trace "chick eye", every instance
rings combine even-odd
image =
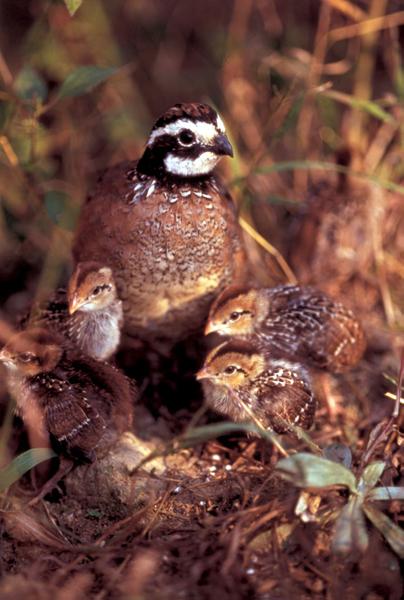
[[[230,321],[232,321],[233,322],[238,320],[241,314],[240,312],[232,312],[230,315]]]
[[[183,129],[179,134],[179,141],[184,145],[190,145],[195,141],[195,137],[193,133],[191,131],[187,129]]]
[[[27,352],[19,355],[20,362],[21,361],[26,363],[34,361],[37,358],[32,353]]]
[[[236,372],[237,371],[237,367],[233,365],[230,365],[224,369],[224,373],[227,375],[230,375]]]
[[[96,296],[100,294],[101,292],[105,290],[109,291],[111,290],[111,286],[107,284],[104,285],[96,286],[92,292],[92,296]]]

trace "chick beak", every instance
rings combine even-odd
[[[203,379],[209,379],[213,377],[206,367],[201,368],[196,374],[196,379],[199,381]]]
[[[205,327],[204,331],[204,335],[208,335],[216,331],[216,328],[213,322],[212,321],[208,321]]]
[[[80,309],[83,304],[83,303],[80,298],[76,295],[75,294],[69,304],[69,314],[72,315],[77,311]]]
[[[227,155],[231,157],[233,157],[234,156],[232,147],[226,135],[222,134],[216,137],[214,141],[214,149],[217,155]]]

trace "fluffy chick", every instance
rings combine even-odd
[[[250,411],[261,423],[266,428],[270,428],[279,433],[288,432],[288,424],[298,425],[304,428],[309,428],[313,422],[316,404],[308,373],[301,365],[280,359],[268,359],[255,345],[232,341],[220,345],[208,354],[203,367],[195,376],[202,382],[206,403],[210,408],[236,422],[251,421]]]
[[[103,361],[108,360],[116,351],[119,346],[123,321],[122,303],[118,296],[112,270],[108,267],[96,262],[84,262],[77,265],[69,281],[67,291],[62,289],[58,290],[46,306],[41,306],[34,309],[30,325],[48,326],[74,343],[86,354],[95,359]]]
[[[103,450],[116,440],[119,434],[131,427],[133,412],[132,406],[137,394],[134,384],[120,371],[107,363],[96,361],[82,354],[74,346],[66,344],[63,338],[52,332],[39,328],[34,328],[14,335],[0,352],[0,360],[7,369],[7,381],[10,392],[16,401],[18,411],[28,426],[49,434],[52,442],[56,449],[63,454],[86,460],[93,460],[96,448]]]
[[[361,325],[351,310],[322,292],[313,288],[296,285],[281,285],[273,288],[247,289],[232,287],[224,291],[212,305],[205,331],[206,334],[213,332],[255,342],[263,353],[271,357],[277,356],[301,360],[308,365],[334,372],[342,372],[356,365],[362,356],[366,347],[365,335]]]

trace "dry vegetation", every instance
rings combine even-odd
[[[399,418],[392,418],[396,395],[400,397],[400,362],[404,325],[404,83],[403,56],[404,12],[400,0],[232,0],[193,2],[166,0],[85,0],[71,17],[61,0],[2,0],[0,8],[0,303],[0,339],[6,340],[17,318],[35,298],[42,298],[67,277],[74,220],[98,170],[123,159],[137,157],[154,118],[176,101],[202,100],[219,107],[238,155],[224,167],[246,229],[246,238],[258,278],[267,283],[297,280],[317,285],[354,307],[363,321],[370,344],[365,358],[356,370],[321,383],[322,399],[310,438],[282,437],[279,447],[265,434],[253,438],[198,410],[201,400],[192,378],[193,358],[171,357],[157,395],[145,394],[138,410],[139,431],[148,433],[141,457],[154,450],[154,458],[129,474],[110,464],[112,485],[105,490],[96,478],[105,466],[77,468],[53,495],[31,507],[26,506],[44,475],[36,469],[20,477],[21,464],[11,460],[29,448],[21,423],[14,418],[1,376],[3,424],[0,435],[1,463],[15,468],[0,472],[2,520],[0,598],[71,599],[90,598],[257,598],[270,600],[296,598],[400,599],[402,592],[399,557],[403,558],[403,442]],[[34,463],[30,453],[26,469]]]

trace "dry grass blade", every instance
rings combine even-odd
[[[275,248],[248,223],[243,217],[239,217],[239,222],[242,228],[265,250],[270,254],[275,257],[280,267],[284,273],[289,283],[295,284],[297,283],[297,279],[293,272],[279,251]]]

